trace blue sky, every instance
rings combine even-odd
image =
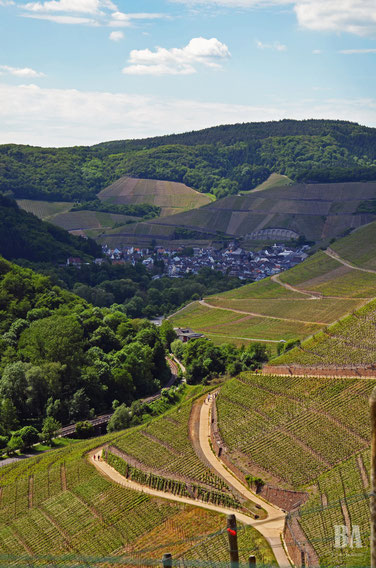
[[[376,0],[58,0],[24,1],[0,0],[0,143],[12,142],[48,146],[91,144],[105,140],[143,137],[189,130],[226,123],[273,120],[284,118],[334,118],[350,120],[376,127]]]

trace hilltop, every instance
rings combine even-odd
[[[317,120],[299,121],[283,120],[276,122],[227,125],[184,134],[134,141],[109,142],[90,147],[59,148],[42,148],[10,144],[0,146],[0,191],[12,191],[17,198],[69,201],[93,199],[98,192],[125,175],[139,178],[160,179],[183,183],[203,193],[212,192],[218,198],[254,188],[268,178],[273,172],[287,176],[296,182],[331,182],[376,180],[376,130],[345,121]]]

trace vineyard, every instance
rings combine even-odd
[[[315,492],[311,498],[300,510],[298,514],[293,514],[298,520],[305,533],[317,552],[321,563],[326,566],[369,566],[369,532],[370,522],[368,493],[369,489],[369,470],[370,464],[369,449],[351,458],[318,478],[316,484]],[[359,526],[362,547],[344,550],[335,548],[334,525],[343,525],[349,527]]]
[[[264,376],[244,373],[238,378],[227,382],[222,388],[217,399],[218,420],[221,435],[230,451],[231,459],[247,473],[256,469],[261,472],[264,479],[281,483],[287,487],[303,487],[320,475],[369,445],[368,397],[376,384],[375,380],[340,379],[335,381],[330,379]]]
[[[177,408],[156,419],[144,426],[128,431],[114,439],[113,445],[132,459],[137,461],[141,470],[143,465],[147,471],[167,477],[171,476],[178,480],[202,484],[209,489],[222,491],[227,489],[226,484],[200,461],[192,447],[189,436],[189,422],[193,401],[188,401]]]
[[[102,443],[111,441],[111,435],[72,446],[1,468],[0,475],[0,556],[2,566],[16,566],[21,556],[25,564],[35,566],[64,564],[69,556],[72,565],[90,565],[80,555],[98,560],[122,557],[128,558],[130,564],[146,565],[155,558],[159,560],[167,549],[177,558],[188,554],[190,559],[205,560],[205,553],[211,553],[212,542],[216,543],[216,560],[223,562],[228,559],[228,551],[221,536],[226,521],[222,515],[190,506],[152,498],[143,493],[128,489],[104,479],[85,458],[86,453]],[[245,528],[241,530],[245,554],[255,554],[259,562],[267,559],[272,563],[274,558],[269,546],[256,530]]]
[[[300,347],[294,349],[278,358],[271,361],[269,365],[288,365],[334,367],[358,367],[374,365],[376,358],[376,301],[372,301],[354,313],[302,343]]]
[[[151,488],[181,496],[188,497],[234,509],[238,509],[242,506],[239,500],[228,493],[224,493],[219,491],[209,490],[197,484],[189,484],[185,482],[167,478],[151,473],[147,473],[129,464],[119,457],[107,449],[105,453],[105,458],[109,465],[110,465],[126,478]]]

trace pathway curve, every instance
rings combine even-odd
[[[281,281],[278,274],[274,274],[276,275],[271,276],[271,280],[281,286],[290,291],[298,293],[307,296],[312,300],[315,300],[323,298],[322,294],[306,290],[300,289],[297,288],[287,283]]]
[[[208,303],[204,300],[200,300],[199,302],[202,306],[207,307],[213,309],[223,310],[250,316],[281,321],[285,321],[289,322],[306,324],[317,325],[321,327],[327,325],[327,323],[314,321],[316,322],[301,320],[297,319],[274,316],[251,312],[244,311],[236,309],[228,308],[217,306],[212,305]]]
[[[347,267],[351,269],[360,271],[373,274],[376,274],[376,270],[368,269],[359,267],[340,257],[334,250],[329,247],[324,251],[326,255]]]
[[[102,475],[123,486],[128,489],[139,491],[152,496],[199,507],[227,515],[235,513],[238,520],[246,525],[256,528],[266,539],[270,544],[276,557],[278,563],[281,568],[292,568],[285,553],[280,540],[276,538],[276,532],[275,523],[284,524],[284,515],[280,510],[279,513],[281,518],[280,522],[273,518],[261,520],[256,520],[243,513],[227,508],[189,498],[171,494],[148,487],[127,479],[118,472],[106,462],[98,458],[105,447],[101,447],[89,453],[89,457],[90,461]],[[263,508],[267,510],[266,502],[259,500]]]
[[[219,458],[213,452],[209,443],[210,435],[211,406],[213,403],[213,396],[210,401],[202,404],[200,415],[199,436],[199,442],[203,453],[214,469],[228,484],[239,492],[247,499],[261,506],[267,513],[267,519],[253,521],[250,523],[264,536],[271,546],[278,562],[279,566],[291,566],[281,541],[285,523],[285,513],[279,508],[267,502],[245,487],[234,474],[227,469]]]

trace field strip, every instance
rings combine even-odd
[[[314,325],[321,326],[319,327],[327,326],[327,323],[319,322],[305,321],[296,319],[279,317],[257,313],[252,312],[248,312],[235,309],[216,306],[209,304],[204,300],[200,300],[199,302],[202,306],[207,307],[213,309],[223,310],[250,316],[280,321],[284,321],[298,323]]]
[[[103,475],[109,478],[113,481],[129,489],[145,493],[150,495],[156,497],[199,507],[227,515],[235,513],[238,520],[246,525],[256,528],[264,537],[269,543],[280,567],[286,568],[290,568],[290,564],[283,548],[280,537],[283,531],[285,515],[281,510],[267,504],[252,493],[248,491],[234,478],[234,479],[247,494],[247,498],[260,503],[263,508],[269,513],[269,508],[273,514],[269,515],[267,519],[260,520],[254,519],[243,513],[227,508],[188,498],[175,495],[148,487],[127,479],[118,472],[103,460],[98,459],[102,452],[103,446],[89,453],[90,463]],[[94,455],[98,458],[94,460]],[[211,454],[211,451],[208,443],[209,450]],[[229,475],[226,469],[226,474]]]
[[[360,271],[373,274],[376,274],[376,270],[369,269],[363,268],[356,266],[342,258],[332,249],[330,247],[323,251],[326,255],[347,267],[351,269]]]
[[[281,540],[283,533],[285,522],[285,513],[277,507],[272,505],[259,497],[247,488],[230,472],[213,452],[209,442],[210,438],[211,405],[213,404],[213,397],[211,397],[211,402],[204,402],[201,407],[199,430],[199,443],[202,451],[206,458],[219,475],[231,486],[244,496],[247,499],[259,505],[267,512],[268,516],[266,520],[252,521],[251,524],[264,536],[271,546],[279,566],[289,566],[290,563],[282,544]]]

